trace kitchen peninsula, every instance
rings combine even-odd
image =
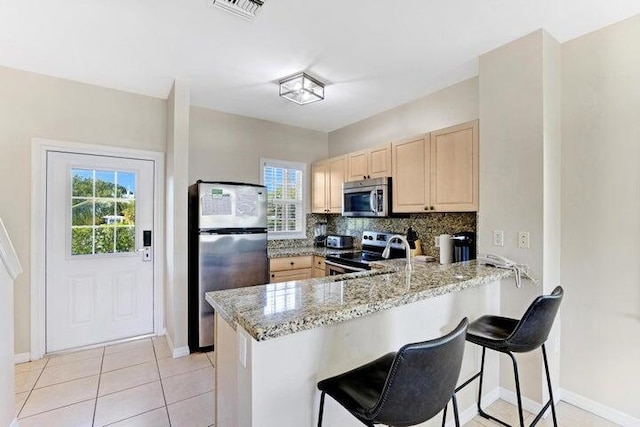
[[[462,317],[476,318],[483,314],[500,312],[500,280],[509,276],[511,272],[469,262],[447,265],[415,263],[412,271],[405,270],[404,259],[381,262],[379,268],[359,273],[206,293],[206,299],[216,310],[216,423],[217,427],[246,426],[312,426],[316,421],[319,396],[316,385],[319,380],[346,371],[399,348],[404,344],[434,338],[451,330]],[[349,426],[360,425],[337,404],[329,399],[325,407],[326,425]],[[469,377],[479,365],[479,352],[468,344],[461,377]],[[489,359],[485,391],[497,388],[497,359]],[[459,401],[462,412],[473,404],[471,387],[467,395],[462,395]]]

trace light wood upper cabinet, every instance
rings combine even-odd
[[[430,207],[430,167],[431,163],[430,156],[430,139],[429,134],[419,136],[392,143],[392,185],[393,189],[392,198],[392,210],[397,213],[420,212],[428,211]]]
[[[312,181],[311,185],[312,193],[312,204],[311,211],[314,213],[341,213],[342,209],[342,185],[345,180],[346,170],[346,156],[341,156],[317,162],[312,164]]]
[[[393,212],[400,213],[433,212],[457,212],[478,210],[478,187],[479,183],[478,158],[478,120],[392,143]]]
[[[431,153],[432,161],[431,184],[431,203],[436,211],[476,211],[478,207],[478,120],[440,130],[431,133]]]
[[[392,171],[391,164],[391,144],[386,144],[382,146],[347,154],[347,181],[356,181],[360,180],[391,176]]]

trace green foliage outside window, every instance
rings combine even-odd
[[[71,255],[78,255],[135,252],[135,198],[132,188],[135,184],[135,177],[134,173],[107,171],[98,171],[76,169],[72,171],[72,200]],[[128,183],[129,187],[119,183],[120,181]]]

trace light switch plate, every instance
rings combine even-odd
[[[527,249],[530,248],[530,234],[531,233],[522,231],[518,233],[518,247],[523,249]]]
[[[435,248],[439,248],[440,246],[439,238],[437,235],[435,238]]]

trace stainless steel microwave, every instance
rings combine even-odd
[[[348,217],[385,217],[389,216],[390,210],[390,194],[391,186],[389,177],[383,178],[372,179],[343,183],[343,192],[342,215]]]

